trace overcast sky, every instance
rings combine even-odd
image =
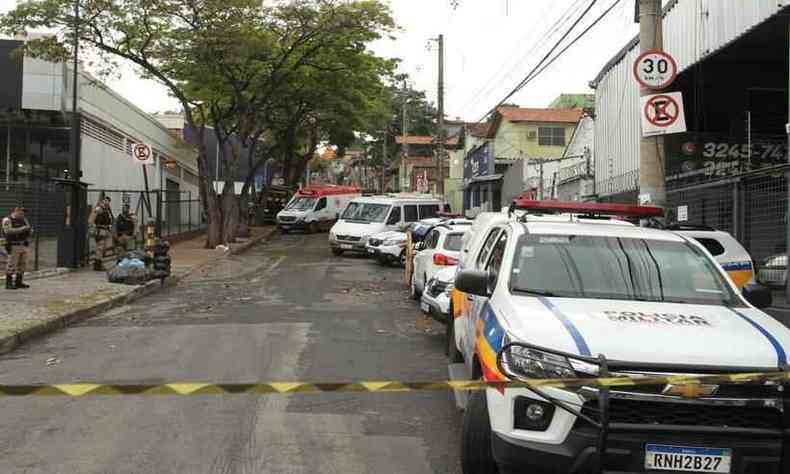
[[[432,103],[436,101],[438,61],[436,44],[428,41],[443,33],[445,40],[446,113],[448,117],[476,121],[508,93],[536,64],[591,0],[389,0],[396,21],[402,30],[394,41],[382,40],[371,46],[379,55],[403,59],[402,70],[413,78],[413,87],[426,91]],[[633,0],[620,0],[619,5],[586,36],[540,76],[508,101],[531,107],[545,107],[560,93],[592,92],[587,85],[607,61],[638,32],[638,26],[633,23]],[[110,86],[147,112],[155,112],[179,108],[163,87],[153,82],[139,79],[130,67],[122,69],[121,79],[108,81]],[[569,38],[572,38],[616,0],[600,0]],[[6,12],[16,4],[16,0],[0,0],[0,12]],[[570,11],[570,20],[552,29]]]

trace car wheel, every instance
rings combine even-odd
[[[446,348],[445,353],[447,356],[450,364],[463,363],[463,357],[456,344],[454,330],[454,317],[452,313],[452,309],[451,307],[449,318],[446,327]]]
[[[343,254],[343,250],[341,249],[336,248],[332,248],[331,251],[334,256],[340,256]]]
[[[389,262],[388,263],[388,258],[387,256],[383,254],[379,254],[377,257],[377,260],[379,264],[383,265],[387,265]]]
[[[417,291],[415,280],[415,276],[413,273],[412,276],[410,284],[410,298],[416,301],[419,300],[421,296],[420,292]]]
[[[461,465],[463,474],[498,474],[498,469],[493,457],[491,445],[491,428],[485,391],[475,391],[470,394],[464,415],[463,421],[461,445]]]

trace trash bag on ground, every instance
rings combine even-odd
[[[109,282],[132,285],[137,285],[144,284],[152,278],[151,272],[143,265],[140,266],[129,264],[125,266],[116,265],[107,272]],[[129,262],[136,260],[141,263],[140,260],[134,259],[128,259]]]

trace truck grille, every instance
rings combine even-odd
[[[342,235],[338,235],[336,236],[337,240],[351,242],[359,242],[362,238],[358,236]]]
[[[279,221],[285,223],[295,222],[297,219],[297,217],[293,216],[281,216],[283,217],[279,217]]]
[[[673,425],[765,429],[779,429],[782,425],[782,415],[779,410],[769,407],[716,406],[712,405],[641,401],[612,399],[610,407],[610,423],[657,425]],[[598,419],[598,401],[587,401],[581,411],[594,419]]]

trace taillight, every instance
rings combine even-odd
[[[458,259],[453,257],[438,253],[433,255],[433,261],[435,265],[440,266],[449,266],[458,264]]]

